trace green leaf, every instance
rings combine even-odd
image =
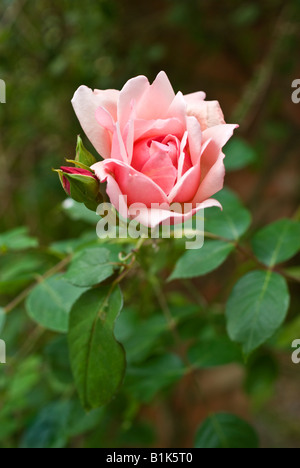
[[[63,401],[51,403],[41,410],[41,411],[37,416],[30,427],[26,430],[21,444],[21,448],[63,448],[67,443],[67,438],[68,420],[70,416],[71,406],[71,401]]]
[[[36,356],[31,356],[26,359],[20,363],[17,369],[11,379],[9,383],[8,399],[14,406],[14,410],[17,410],[26,407],[28,403],[27,401],[28,395],[36,386],[40,382],[41,368],[41,358]]]
[[[191,278],[203,275],[216,269],[225,261],[234,248],[233,244],[221,241],[206,241],[201,249],[197,250],[187,250],[177,263],[174,270],[169,279],[169,281],[180,278]]]
[[[295,339],[295,337],[300,337],[300,316],[298,315],[292,320],[288,322],[281,327],[276,334],[272,339],[270,344],[273,349],[273,347],[282,349],[288,352],[291,350],[291,344]]]
[[[89,167],[96,163],[97,161],[95,157],[84,147],[81,137],[78,135],[77,139],[76,156],[76,162],[78,162],[84,165]]]
[[[238,137],[233,138],[226,146],[225,151],[226,156],[224,161],[226,170],[228,171],[232,171],[241,169],[251,164],[256,161],[256,154],[252,147],[244,140]]]
[[[284,267],[283,272],[293,278],[299,281],[300,281],[300,266],[291,266],[293,267],[285,268]]]
[[[51,375],[60,383],[67,385],[73,384],[73,376],[71,371],[70,360],[69,362],[68,344],[66,335],[57,335],[53,340],[48,343],[44,349],[44,353],[45,361],[48,364]]]
[[[27,312],[31,318],[44,327],[51,330],[64,333],[68,331],[68,323],[69,313],[74,303],[86,290],[72,285],[65,280],[62,275],[56,275],[42,282],[34,288],[28,297],[26,303]]]
[[[0,234],[0,251],[13,250],[24,250],[30,248],[34,248],[38,246],[38,240],[28,235],[28,230],[26,227],[22,227]]]
[[[231,339],[236,342],[241,343],[245,354],[249,354],[273,335],[283,322],[286,316],[289,305],[289,293],[285,279],[276,273],[269,271],[252,271],[240,279],[233,289],[226,306],[227,330]]]
[[[210,416],[206,419],[197,431],[195,443],[195,448],[258,448],[258,438],[256,433],[252,427],[246,422],[233,414],[225,413],[218,413]]]
[[[157,392],[179,380],[184,374],[185,370],[184,366],[180,358],[173,354],[163,354],[150,359],[144,363],[137,366],[128,367],[125,383],[126,388],[132,397],[133,396],[143,402],[150,402]]]
[[[227,337],[220,337],[209,340],[202,341],[194,345],[189,349],[188,353],[188,357],[191,364],[196,367],[203,368],[207,368],[224,365],[234,362],[242,362],[242,356],[239,347],[235,344],[230,341]]]
[[[250,396],[253,403],[257,409],[267,402],[273,396],[275,382],[278,377],[279,369],[277,359],[271,355],[258,353],[257,355],[255,352],[254,359],[251,359],[247,369],[247,373],[245,381],[245,389]],[[291,346],[292,341],[288,344]]]
[[[79,237],[72,239],[63,240],[54,242],[50,246],[50,251],[61,254],[72,254],[77,251],[87,247],[91,244],[95,246],[99,241],[96,234],[95,230],[86,232]]]
[[[110,250],[103,248],[90,248],[79,252],[75,255],[69,268],[64,277],[69,282],[77,286],[85,287],[86,286],[93,286],[100,283],[111,276],[114,272],[114,266],[110,260]]]
[[[29,251],[27,252],[11,252],[0,257],[0,269],[1,273],[0,286],[0,294],[8,294],[13,295],[27,286],[35,280],[37,275],[42,275],[58,262],[56,257],[54,262],[54,258],[36,251]]]
[[[0,333],[1,333],[3,329],[5,324],[6,316],[5,310],[1,307],[0,308]]]
[[[150,353],[154,350],[158,343],[163,332],[167,330],[167,323],[163,315],[154,315],[146,320],[142,320],[130,309],[124,309],[115,327],[115,337],[121,342],[125,349],[128,364],[139,363],[149,356]]]
[[[272,267],[277,264],[287,260],[294,256],[300,249],[300,222],[295,221],[288,219],[282,219],[265,227],[254,236],[252,243],[253,250],[257,258],[266,265]]]
[[[248,229],[251,223],[251,216],[249,212],[241,203],[237,196],[232,192],[227,189],[223,189],[221,192],[214,196],[222,205],[223,209],[222,212],[218,207],[213,207],[205,210],[205,231],[230,240],[238,240]]]
[[[122,346],[114,339],[114,325],[122,307],[122,297],[119,287],[112,292],[109,287],[103,287],[88,291],[73,306],[70,317],[70,326],[68,338],[72,371],[82,404],[87,409],[99,407],[109,402],[117,392],[123,380],[125,369],[125,354]]]
[[[72,198],[68,198],[63,202],[62,207],[68,216],[73,220],[78,221],[82,221],[95,226],[95,228],[101,217],[94,212],[90,210],[83,204],[77,202],[71,199]]]

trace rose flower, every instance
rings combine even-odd
[[[77,116],[85,133],[103,160],[94,164],[92,168],[100,182],[107,182],[106,192],[111,202],[124,218],[134,218],[145,226],[154,227],[163,222],[181,223],[192,217],[198,210],[214,206],[220,206],[219,202],[211,197],[223,188],[225,170],[223,162],[224,156],[222,149],[231,136],[237,125],[225,123],[222,111],[217,101],[205,101],[205,93],[201,92],[185,95],[180,92],[175,94],[166,74],[160,72],[151,86],[145,76],[138,76],[128,81],[121,91],[113,90],[92,90],[82,85],[76,92],[72,101]]]

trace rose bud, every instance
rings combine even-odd
[[[63,187],[67,194],[76,201],[84,204],[90,209],[94,211],[96,210],[98,205],[102,202],[102,197],[99,190],[99,182],[97,178],[94,173],[88,170],[80,168],[74,167],[62,167],[56,172],[58,172]]]

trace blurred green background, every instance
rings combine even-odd
[[[77,87],[82,84],[98,89],[113,88],[120,89],[129,78],[142,73],[152,80],[161,69],[166,71],[176,91],[191,92],[204,89],[209,100],[219,99],[227,121],[241,124],[237,136],[251,145],[250,168],[229,172],[225,183],[238,193],[253,213],[253,226],[257,227],[282,216],[292,216],[298,208],[300,199],[299,171],[300,107],[291,102],[291,82],[300,76],[299,49],[300,1],[262,0],[258,2],[239,0],[154,0],[150,2],[103,0],[81,2],[77,0],[0,0],[0,76],[7,84],[7,103],[0,105],[0,232],[22,225],[28,226],[31,234],[39,239],[42,245],[80,235],[85,228],[82,222],[70,223],[60,205],[65,198],[56,175],[50,169],[60,166],[66,157],[73,159],[77,133],[82,133],[70,102]],[[299,377],[295,368],[289,364],[289,356],[279,356],[281,376],[270,403],[254,418],[265,445],[298,446],[300,434]],[[144,419],[159,427],[153,443],[162,446],[173,443],[190,444],[189,440],[177,433],[171,437],[169,427],[178,415],[183,433],[194,419],[195,408],[183,400],[189,384],[185,381],[174,396],[172,419],[169,406],[158,402],[144,409]],[[220,375],[211,372],[201,378],[214,408],[224,405],[229,409],[247,417],[250,403],[241,388],[240,377],[234,368]],[[208,301],[216,297],[215,282],[218,277],[211,276],[200,284]],[[19,338],[30,331],[26,322],[17,322],[10,326],[19,332]],[[296,304],[300,305],[299,292],[295,286]],[[29,413],[24,425],[32,420],[33,414]],[[199,406],[198,421],[205,410]],[[27,365],[33,369],[36,364],[33,359]],[[42,402],[45,395],[34,393]],[[92,150],[83,134],[85,145]],[[53,411],[62,411],[58,406]]]

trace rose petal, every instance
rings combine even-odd
[[[200,157],[201,152],[202,138],[202,133],[200,124],[196,118],[192,116],[188,116],[186,120],[187,120],[188,140],[189,148],[191,159],[192,165],[196,165]]]
[[[103,107],[98,107],[100,108],[97,108],[95,113],[96,119],[100,126],[111,132],[113,132],[115,127],[115,124],[113,119],[110,113]]]
[[[150,85],[141,98],[137,106],[137,117],[140,119],[150,120],[165,117],[169,107],[173,100],[175,96],[175,94],[170,82],[165,72],[161,71],[157,76],[152,85]]]
[[[204,203],[199,203],[196,207],[185,213],[176,213],[172,211],[163,205],[161,208],[155,208],[149,209],[142,206],[134,205],[129,211],[129,216],[134,219],[141,224],[147,227],[154,228],[164,222],[170,219],[170,225],[182,224],[190,219],[199,211],[203,209],[215,206],[221,208],[222,208],[220,204],[216,199],[210,199],[203,202]]]
[[[154,183],[151,179],[121,161],[110,159],[105,160],[92,166],[95,173],[101,181],[105,181],[108,175],[112,175],[115,179],[123,195],[127,196],[128,202],[128,207],[134,203],[142,203],[149,207],[150,207],[152,203],[168,203],[167,197],[160,187]]]
[[[200,203],[209,198],[223,188],[224,183],[225,169],[224,165],[223,160],[225,156],[216,144],[214,140],[209,140],[207,143],[202,155],[201,156],[200,166],[201,170],[201,180],[199,188],[193,200],[193,203]]]
[[[155,145],[155,152],[148,161],[144,165],[141,172],[152,180],[168,195],[174,186],[175,182],[177,178],[177,171],[173,165],[172,161],[168,155],[168,148],[165,150],[160,147],[165,145],[163,145],[152,142],[151,148]]]
[[[126,196],[123,195],[118,184],[112,175],[105,175],[107,183],[106,192],[109,198],[111,203],[124,219],[127,219],[129,215],[128,210],[127,204],[127,200]]]
[[[225,124],[224,116],[218,101],[200,101],[197,103],[191,103],[188,105],[187,112],[188,115],[196,117],[200,124],[202,130],[221,124]]]
[[[120,92],[119,97],[117,113],[119,125],[122,132],[130,117],[132,109],[132,101],[138,107],[139,102],[145,92],[149,89],[150,85],[148,79],[144,76],[137,76],[126,83]]]
[[[204,101],[206,97],[206,93],[201,91],[198,92],[190,93],[186,95],[184,95],[184,98],[188,105],[192,105],[199,102]]]
[[[84,131],[87,136],[99,154],[104,158],[110,157],[111,145],[111,138],[107,130],[100,126],[97,121],[95,115],[96,110],[100,107],[104,107],[112,116],[116,115],[117,100],[119,92],[115,90],[99,91],[94,92],[86,86],[80,86],[74,95],[72,102],[75,112]]]
[[[210,139],[213,139],[221,151],[223,147],[228,141],[232,136],[235,129],[239,127],[239,125],[235,124],[226,124],[224,125],[218,125],[212,128],[206,129],[203,133],[203,144]]]
[[[166,117],[167,118],[174,118],[174,117],[181,121],[185,127],[186,121],[187,104],[181,92],[178,92],[174,99],[173,100],[167,112]]]
[[[176,118],[167,118],[169,119],[146,120],[136,119],[135,122],[134,135],[135,141],[144,138],[152,138],[156,137],[163,136],[170,134],[179,138],[180,140],[185,130],[185,126],[181,121]]]
[[[121,133],[119,125],[119,121],[115,124],[115,128],[112,139],[111,158],[114,159],[122,161],[126,163],[128,162],[128,158],[126,149]]]
[[[197,191],[199,187],[200,181],[200,159],[197,164],[189,169],[177,183],[169,194],[168,199],[170,203],[176,202],[181,203],[189,202],[193,200]]]

